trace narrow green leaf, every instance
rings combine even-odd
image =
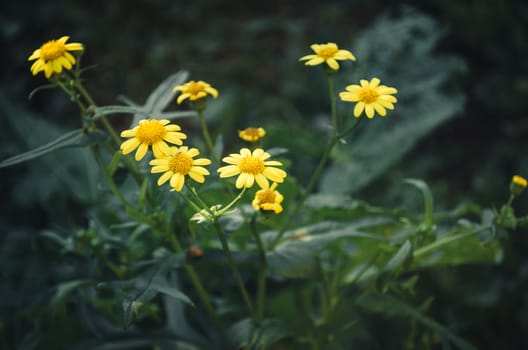
[[[404,243],[396,253],[388,262],[383,269],[383,271],[389,271],[393,270],[401,265],[411,256],[412,252],[412,246],[411,242],[408,240],[404,242]]]
[[[62,301],[69,295],[79,288],[88,285],[93,285],[96,281],[89,279],[82,279],[80,280],[76,280],[60,283],[56,288],[54,295],[51,300],[51,306],[55,306]]]
[[[189,73],[186,71],[181,70],[173,74],[168,77],[161,83],[158,86],[148,97],[144,107],[147,111],[154,112],[160,112],[165,109],[170,102],[175,98],[176,94],[172,91],[175,86],[182,85],[187,80]]]
[[[78,146],[80,145],[80,141],[83,137],[84,133],[82,129],[78,129],[69,132],[46,144],[24,153],[11,157],[0,162],[0,168],[6,167],[10,166],[33,159],[62,148]]]
[[[424,181],[416,179],[409,179],[404,179],[404,183],[411,185],[420,190],[423,196],[424,200],[424,218],[423,222],[426,229],[430,229],[432,227],[433,221],[432,219],[433,213],[434,202],[432,193],[428,185]]]
[[[94,107],[95,112],[91,119],[95,120],[107,115],[120,114],[130,114],[145,113],[145,110],[141,107],[127,106],[113,105],[109,105],[111,106]]]
[[[455,334],[451,330],[434,320],[426,316],[418,309],[392,296],[385,294],[369,294],[362,297],[358,301],[359,305],[371,311],[375,312],[384,313],[390,315],[396,315],[410,317],[421,323],[435,332],[442,337],[450,341],[460,349],[463,350],[477,350],[477,348]]]

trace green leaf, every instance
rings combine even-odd
[[[227,332],[228,342],[228,348],[233,349],[250,348],[248,349],[267,348],[291,334],[286,324],[278,319],[264,319],[258,326],[254,324],[253,320],[249,318],[245,318],[230,326]]]
[[[432,226],[433,222],[432,218],[433,214],[433,208],[434,204],[433,197],[432,193],[429,187],[424,181],[416,179],[405,179],[403,183],[409,184],[420,190],[424,198],[424,218],[423,222],[426,230],[430,230]]]
[[[91,279],[82,279],[80,280],[75,280],[61,283],[57,285],[54,295],[51,300],[50,305],[55,306],[61,302],[69,295],[78,289],[82,287],[87,285],[91,285],[95,284],[95,281]]]
[[[390,271],[395,269],[403,264],[412,254],[412,246],[411,242],[408,240],[404,242],[404,243],[398,250],[394,256],[389,260],[383,269],[383,271]]]
[[[395,315],[414,318],[414,319],[434,331],[443,338],[450,341],[460,349],[463,350],[477,350],[476,347],[454,334],[451,330],[432,319],[424,315],[421,311],[410,305],[392,296],[384,294],[369,294],[362,297],[357,301],[359,305],[371,311],[391,315]]]
[[[467,232],[445,235],[439,238],[434,242],[413,251],[413,262],[411,266],[417,268],[427,267],[437,265],[454,265],[472,263],[499,263],[502,259],[502,246],[496,241],[492,241],[488,243],[481,242],[476,231],[473,229]]]
[[[326,247],[328,243],[341,239],[349,238],[364,239],[379,241],[385,241],[383,236],[360,231],[371,225],[388,222],[386,218],[366,218],[350,223],[324,222],[296,229],[285,234],[290,239],[280,244],[272,251],[267,253],[267,258],[269,267],[272,272],[285,277],[294,278],[306,278],[313,277],[317,272],[317,257],[320,253]],[[266,241],[270,238],[266,236]]]
[[[34,149],[30,151],[11,157],[0,162],[0,168],[7,167],[39,157],[40,157],[56,150],[69,147],[78,147],[87,145],[84,132],[82,128],[77,130],[74,130],[67,133],[48,143]]]

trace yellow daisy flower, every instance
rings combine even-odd
[[[173,92],[175,93],[180,90],[181,94],[177,99],[177,103],[180,104],[187,98],[191,101],[201,99],[209,95],[213,96],[215,99],[218,95],[218,91],[209,84],[203,81],[196,81],[192,80],[184,84],[174,87]]]
[[[260,148],[255,149],[252,153],[248,148],[242,148],[239,154],[231,154],[227,157],[223,158],[224,162],[231,165],[221,167],[217,170],[220,174],[220,178],[224,178],[239,175],[235,185],[238,190],[243,187],[250,188],[256,182],[260,187],[265,189],[269,187],[268,179],[275,182],[282,183],[284,178],[288,175],[284,171],[273,166],[282,166],[282,163],[275,161],[266,161],[271,155]]]
[[[52,40],[45,43],[38,49],[34,51],[28,59],[28,61],[36,60],[30,68],[33,75],[37,75],[40,71],[44,71],[46,78],[50,78],[53,73],[61,73],[63,68],[70,70],[77,60],[69,51],[83,51],[83,45],[77,42],[71,43],[66,43],[70,36],[64,36],[57,40]]]
[[[386,109],[394,110],[394,104],[398,100],[392,95],[398,92],[396,88],[380,85],[380,79],[376,78],[372,78],[370,82],[366,80],[361,80],[359,85],[349,85],[346,87],[346,91],[339,93],[341,100],[349,102],[357,102],[354,109],[354,116],[359,117],[364,110],[368,118],[372,119],[376,111],[382,117],[386,116]]]
[[[528,181],[524,178],[518,175],[514,175],[512,179],[512,182],[521,187],[526,188],[528,185]]]
[[[262,128],[247,127],[249,128],[247,128],[243,130],[239,130],[238,133],[239,137],[244,140],[250,142],[255,142],[264,137],[266,134],[265,130]]]
[[[122,131],[120,136],[130,138],[122,143],[120,147],[123,154],[129,154],[137,148],[135,159],[139,162],[147,153],[149,146],[151,146],[155,157],[160,158],[170,153],[169,147],[166,142],[178,145],[183,144],[182,140],[187,138],[186,134],[179,132],[182,129],[177,124],[169,124],[170,120],[147,119],[139,121],[139,125],[131,129]]]
[[[185,176],[189,176],[195,181],[199,183],[204,183],[205,180],[204,175],[210,175],[209,171],[202,166],[211,164],[211,160],[204,158],[192,159],[200,153],[196,148],[189,148],[185,145],[180,147],[170,147],[170,151],[169,154],[161,158],[153,159],[148,163],[153,166],[150,173],[163,173],[159,178],[157,182],[159,186],[170,180],[170,186],[179,192],[182,190],[185,180]]]
[[[281,213],[283,209],[280,203],[283,201],[284,197],[279,192],[275,190],[277,186],[277,183],[273,183],[270,188],[257,191],[253,200],[252,203],[253,208],[257,211],[261,209],[265,211],[274,211],[275,215]]]
[[[512,178],[510,185],[510,190],[513,195],[517,196],[523,193],[527,187],[528,185],[528,181],[523,177],[518,175],[514,175]]]
[[[325,44],[315,44],[311,45],[311,49],[316,53],[314,54],[306,55],[300,58],[299,61],[303,61],[306,60],[305,65],[309,65],[311,66],[326,63],[331,69],[336,70],[340,69],[337,60],[350,60],[355,61],[356,59],[354,55],[350,51],[346,50],[339,49],[335,43],[329,42]]]

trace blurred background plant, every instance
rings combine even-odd
[[[290,173],[305,185],[321,152],[318,135],[327,134],[328,105],[324,78],[297,62],[311,43],[334,41],[355,53],[359,60],[348,77],[339,76],[341,85],[360,76],[378,75],[400,90],[400,110],[383,120],[377,119],[359,136],[339,146],[332,155],[332,164],[318,187],[326,193],[342,192],[373,204],[420,213],[422,202],[418,192],[400,184],[405,177],[425,179],[435,195],[437,210],[449,210],[473,202],[491,208],[505,202],[512,173],[528,174],[528,158],[520,151],[526,149],[528,74],[528,37],[528,5],[522,1],[359,1],[266,3],[215,1],[174,2],[156,1],[68,2],[11,2],[3,4],[0,27],[3,43],[0,115],[2,119],[0,159],[34,148],[79,125],[77,109],[62,94],[45,89],[27,100],[28,93],[43,82],[31,76],[27,56],[45,40],[68,34],[87,48],[82,62],[98,65],[85,73],[86,85],[100,104],[118,104],[118,92],[139,103],[168,75],[180,69],[189,70],[194,78],[206,80],[221,90],[222,98],[208,108],[208,122],[217,133],[236,136],[238,130],[254,124],[266,128],[268,144],[289,148]],[[2,169],[1,264],[0,347],[33,349],[65,348],[83,341],[121,333],[111,325],[104,329],[89,317],[88,302],[66,303],[64,298],[78,286],[61,282],[89,283],[92,269],[101,268],[63,249],[85,247],[87,257],[117,248],[96,238],[103,225],[91,219],[101,200],[97,172],[83,151],[66,149],[15,167]],[[470,265],[437,267],[420,273],[416,300],[434,297],[424,307],[433,318],[456,328],[457,333],[481,349],[503,348],[518,349],[528,348],[528,279],[527,238],[520,229],[504,240],[504,260],[499,265]],[[376,338],[366,338],[362,348],[390,348],[413,337],[422,348],[439,346],[434,334],[413,321],[403,326],[397,318],[371,317],[361,317],[365,333],[375,328]],[[58,254],[58,246],[56,232],[68,233],[72,240],[62,243],[63,252]],[[127,129],[131,117],[111,118],[117,129]],[[518,213],[528,212],[526,197],[515,203]],[[119,324],[122,310],[106,304]],[[157,314],[152,305],[142,308],[142,315]],[[198,133],[198,125],[188,121],[184,128]],[[225,149],[232,150],[236,140],[225,139]],[[175,323],[183,311],[173,305]],[[90,300],[91,295],[77,295],[80,301]]]

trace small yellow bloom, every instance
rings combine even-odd
[[[528,185],[528,181],[524,178],[518,175],[514,175],[512,178],[510,185],[510,192],[515,196],[517,196],[523,193]]]
[[[277,186],[277,183],[273,183],[270,188],[264,189],[257,191],[253,200],[252,203],[253,208],[257,211],[261,209],[265,211],[274,211],[275,214],[280,214],[283,210],[281,203],[284,198],[279,192],[275,190]]]
[[[247,128],[243,130],[238,130],[239,137],[244,140],[250,142],[255,142],[264,137],[266,134],[265,130],[262,128],[247,127],[249,128]]]
[[[182,129],[177,124],[169,124],[171,121],[164,119],[160,120],[156,119],[146,119],[139,121],[139,125],[131,129],[122,131],[120,136],[130,138],[122,143],[120,147],[123,154],[128,154],[138,148],[134,158],[138,161],[142,159],[147,152],[150,145],[155,157],[160,158],[170,153],[169,147],[166,142],[178,145],[183,144],[182,140],[187,138],[186,134],[179,132]]]
[[[53,73],[61,73],[63,68],[70,70],[77,60],[69,51],[83,51],[83,45],[77,42],[71,43],[66,43],[70,36],[64,36],[57,40],[52,40],[45,43],[38,49],[34,51],[28,59],[28,61],[36,60],[30,68],[33,75],[37,75],[40,71],[44,71],[46,78],[50,78]]]
[[[224,162],[231,165],[221,167],[217,170],[220,174],[221,178],[231,177],[239,174],[235,185],[237,189],[244,187],[248,188],[252,187],[255,181],[263,189],[269,188],[269,184],[268,179],[275,182],[282,183],[284,179],[287,175],[285,171],[274,167],[283,165],[277,161],[266,161],[271,155],[260,148],[255,149],[252,153],[248,148],[242,148],[239,154],[230,154],[230,156],[223,158]]]
[[[333,70],[339,70],[339,65],[337,60],[350,60],[355,61],[356,59],[354,55],[350,51],[346,50],[339,49],[335,43],[329,42],[325,44],[315,44],[311,45],[311,49],[316,53],[314,54],[306,55],[300,58],[299,61],[306,60],[305,65],[317,65],[325,63]]]
[[[209,175],[209,171],[202,166],[211,164],[211,160],[204,158],[192,159],[199,154],[198,149],[185,146],[179,147],[170,147],[170,151],[169,154],[161,158],[153,159],[148,163],[153,166],[150,173],[163,173],[159,178],[157,182],[159,186],[170,180],[170,186],[179,192],[182,190],[185,180],[185,176],[189,176],[195,181],[199,183],[204,183],[205,180],[204,175]]]
[[[218,91],[209,84],[203,81],[196,81],[192,80],[184,84],[174,87],[173,92],[175,93],[180,90],[181,94],[177,99],[177,103],[180,104],[187,98],[191,101],[193,101],[204,98],[208,95],[212,95],[215,99],[218,95]]]
[[[386,116],[386,109],[395,109],[393,104],[397,102],[397,100],[392,94],[398,93],[397,89],[383,85],[380,85],[380,79],[376,78],[372,78],[370,82],[366,80],[361,80],[359,85],[350,85],[346,87],[346,91],[339,93],[341,100],[349,102],[357,102],[354,109],[354,116],[359,117],[364,110],[368,118],[372,119],[376,111],[382,117]]]
[[[520,186],[521,187],[526,188],[528,185],[528,181],[524,178],[518,175],[514,175],[512,179],[512,182]]]

